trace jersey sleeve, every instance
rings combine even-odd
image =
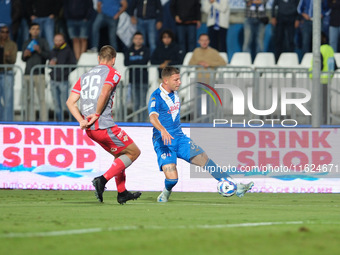
[[[74,86],[72,90],[72,92],[77,93],[75,94],[80,94],[81,90],[81,82],[79,81],[81,81],[80,77]]]
[[[112,86],[114,88],[116,87],[119,82],[121,78],[121,74],[117,71],[115,69],[111,69],[104,83],[104,84],[108,84]]]
[[[150,98],[148,106],[149,116],[153,114],[155,114],[159,115],[158,106],[157,102],[156,97],[153,93]]]

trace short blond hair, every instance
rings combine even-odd
[[[107,45],[103,46],[100,50],[98,56],[99,54],[99,59],[102,60],[110,60],[116,57],[116,51],[113,47],[109,45]]]
[[[161,76],[162,78],[167,77],[169,77],[174,74],[178,74],[180,73],[179,69],[171,66],[168,66],[164,68],[163,69],[161,73]]]

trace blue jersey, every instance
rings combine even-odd
[[[149,105],[148,104],[149,115],[154,114],[158,114],[160,122],[172,136],[184,135],[181,128],[180,117],[180,104],[179,97],[177,92],[169,93],[160,85],[158,89],[153,92],[150,98]],[[153,139],[157,139],[161,137],[160,131],[155,128],[153,130]]]

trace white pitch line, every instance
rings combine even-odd
[[[311,222],[295,221],[288,222],[265,222],[243,223],[232,224],[210,225],[182,225],[169,227],[167,226],[126,226],[107,228],[93,228],[83,229],[67,230],[59,231],[39,232],[17,233],[11,233],[1,234],[0,238],[20,238],[43,237],[59,236],[72,235],[83,234],[103,232],[106,231],[110,232],[119,231],[125,231],[142,229],[147,230],[177,229],[217,229],[226,228],[249,227],[267,226],[278,225],[295,225],[307,223],[311,224]]]
[[[70,235],[81,234],[94,233],[103,231],[103,228],[91,228],[87,229],[83,229],[71,230],[59,231],[39,232],[18,233],[9,233],[0,235],[0,238],[12,238],[31,237],[42,237],[57,236]]]

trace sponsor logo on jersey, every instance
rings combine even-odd
[[[117,148],[111,148],[111,150],[110,148],[111,152],[116,152],[117,150]]]
[[[117,136],[118,138],[122,138],[123,134],[123,132],[121,130]]]
[[[94,104],[92,103],[90,104],[84,104],[82,108],[83,108],[83,111],[87,111],[93,108],[94,108]]]
[[[169,108],[168,114],[170,114],[174,113],[174,112],[179,110],[180,108],[180,104],[178,101],[175,105],[171,106],[169,106],[170,110]]]

